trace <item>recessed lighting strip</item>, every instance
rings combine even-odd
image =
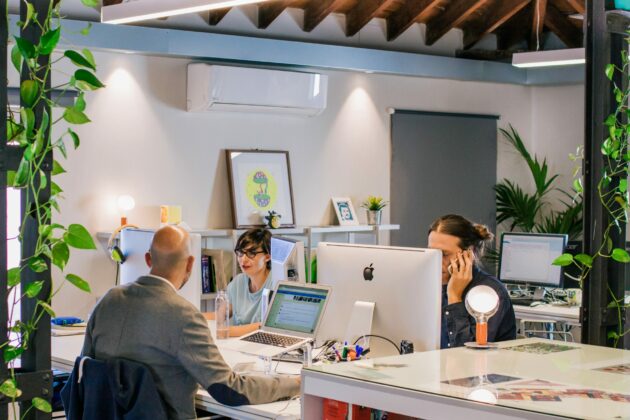
[[[585,52],[584,48],[576,48],[574,49],[552,50],[521,53],[514,53],[513,58],[512,65],[521,68],[548,67],[553,66],[576,65],[585,63]]]

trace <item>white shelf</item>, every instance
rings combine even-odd
[[[392,230],[397,230],[401,227],[399,225],[389,224],[387,225],[362,225],[340,226],[315,226],[309,228],[312,233],[343,233],[366,232],[370,232]]]

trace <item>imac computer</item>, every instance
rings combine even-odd
[[[415,351],[438,350],[440,345],[441,297],[441,252],[430,249],[327,243],[323,242],[318,244],[318,283],[332,287],[327,310],[318,334],[318,344],[330,339],[352,343],[366,333],[385,337],[399,346],[402,340],[412,341]],[[366,330],[348,329],[348,325],[356,325],[357,320],[354,313],[358,304],[373,303],[371,326]],[[397,354],[393,346],[383,339],[372,337],[369,342],[372,357]],[[359,323],[364,322],[369,313],[364,311],[359,317]]]
[[[538,288],[533,299],[542,299],[542,287],[549,287],[560,288],[563,284],[563,274],[562,267],[553,265],[553,261],[563,253],[567,245],[568,236],[563,234],[513,233],[503,233],[501,237],[499,267],[499,279],[504,283],[524,285]]]
[[[265,319],[269,303],[277,284],[282,281],[294,281],[302,283],[306,283],[305,258],[303,242],[280,236],[272,236],[271,241],[271,277],[272,281],[268,288],[263,289],[261,303],[261,319]]]

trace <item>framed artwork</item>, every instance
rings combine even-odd
[[[287,151],[243,150],[226,150],[227,165],[231,199],[233,222],[234,228],[247,228],[266,225],[264,217],[272,210],[281,215],[280,227],[295,227],[295,218],[290,170],[289,156]]]
[[[354,225],[358,225],[359,223],[357,216],[351,202],[350,198],[346,197],[332,197],[332,201],[338,221],[340,226]]]

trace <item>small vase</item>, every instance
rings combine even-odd
[[[380,225],[381,223],[382,210],[367,210],[367,215],[368,225]]]

